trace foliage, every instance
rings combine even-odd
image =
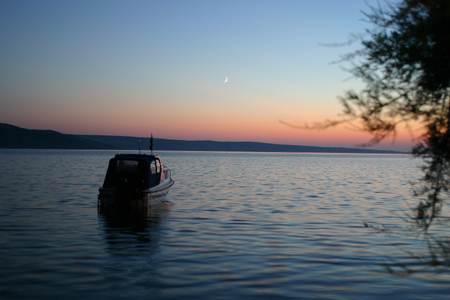
[[[410,124],[416,122],[422,125],[425,133],[419,140],[418,144],[412,149],[413,154],[424,159],[423,176],[420,187],[415,193],[421,200],[414,210],[414,219],[417,227],[427,230],[435,218],[439,216],[443,202],[449,195],[450,171],[450,8],[450,0],[404,0],[395,4],[386,4],[371,8],[371,12],[364,15],[373,26],[361,40],[363,48],[342,58],[351,64],[350,71],[354,76],[363,80],[366,87],[360,92],[348,91],[340,99],[344,108],[344,119],[337,121],[328,121],[322,124],[322,128],[333,126],[340,123],[359,121],[363,130],[371,133],[373,137],[370,143],[376,143],[389,136],[394,136],[399,124]]]

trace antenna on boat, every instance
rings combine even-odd
[[[151,155],[153,155],[153,137],[151,133],[150,144],[149,148],[151,151]]]
[[[141,153],[141,142],[139,139],[139,156]]]

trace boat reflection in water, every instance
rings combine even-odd
[[[165,199],[165,197],[174,183],[171,177],[171,171],[162,164],[161,160],[158,156],[142,154],[118,154],[110,160],[103,186],[99,189],[98,202],[98,212],[100,213],[106,210],[115,209],[137,210],[150,208]]]
[[[112,255],[110,258],[115,263],[109,264],[107,272],[114,278],[123,278],[127,276],[126,272],[133,270],[138,273],[143,271],[141,259],[137,261],[128,259],[124,260],[123,257],[148,257],[158,251],[161,225],[168,214],[170,213],[171,203],[167,201],[162,201],[149,209],[137,208],[131,208],[125,211],[116,209],[103,209],[98,215],[105,243],[105,250]],[[149,269],[153,266],[145,264]],[[145,274],[148,274],[149,270],[145,269]]]

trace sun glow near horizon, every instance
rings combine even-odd
[[[361,10],[367,9],[365,2],[345,1],[235,1],[219,2],[189,1],[158,2],[146,1],[129,3],[121,1],[110,0],[106,12],[102,1],[68,2],[63,5],[41,0],[30,2],[14,1],[4,2],[0,11],[0,26],[4,29],[0,34],[4,46],[0,56],[2,67],[0,85],[0,122],[32,129],[49,129],[72,134],[86,134],[144,136],[153,135],[164,138],[227,141],[252,141],[302,145],[341,146],[351,147],[369,141],[369,135],[340,127],[322,131],[296,130],[280,123],[279,119],[295,125],[310,124],[337,117],[341,109],[336,97],[351,88],[361,88],[361,83],[346,80],[349,75],[331,63],[353,48],[324,47],[319,44],[346,41],[349,34],[364,31],[364,23],[360,22]],[[398,139],[402,145],[385,143],[388,149],[405,148],[409,137],[402,132]]]

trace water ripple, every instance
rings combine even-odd
[[[374,234],[364,226],[364,222],[385,224],[402,231],[405,225],[401,217],[412,200],[409,182],[419,175],[416,162],[407,156],[286,154],[165,152],[161,154],[163,160],[172,170],[176,182],[166,202],[145,213],[97,215],[97,189],[102,183],[109,158],[115,154],[110,151],[1,150],[0,166],[3,171],[0,176],[0,257],[0,298],[49,298],[168,299],[192,298],[199,299],[303,299],[321,298],[346,299],[353,298],[376,299],[383,297],[403,299],[441,298],[448,295],[449,274],[420,273],[406,277],[391,276],[381,267],[396,260],[421,267],[425,263],[414,259],[406,252],[427,253],[426,245],[414,236]],[[446,233],[446,227],[436,227],[436,232]]]

